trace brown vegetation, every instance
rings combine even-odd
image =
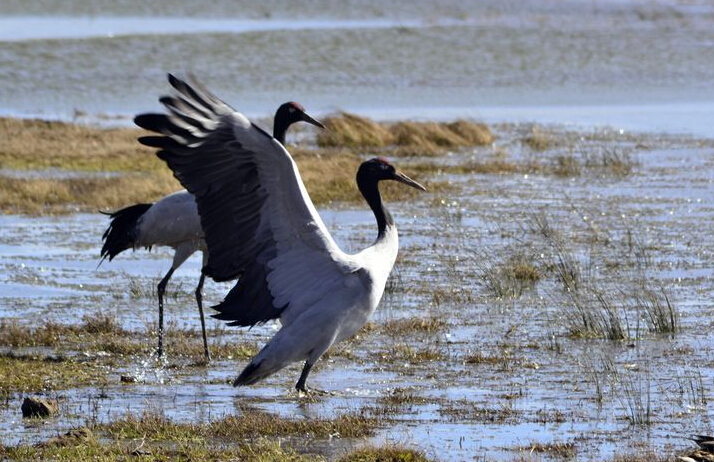
[[[131,128],[116,128],[108,129],[51,121],[0,118],[0,135],[5,141],[0,149],[0,168],[18,172],[6,177],[0,183],[0,204],[4,213],[26,213],[35,214],[106,210],[113,210],[132,203],[153,201],[182,187],[170,171],[154,154],[154,150],[143,147],[135,140],[145,132]],[[360,201],[361,197],[354,180],[357,169],[362,159],[349,149],[369,142],[364,140],[347,141],[336,144],[340,149],[291,148],[302,177],[314,203],[320,205],[335,201],[344,202]],[[413,196],[417,191],[391,185],[384,188],[388,200],[402,200]],[[448,189],[448,184],[424,181],[429,191],[443,191]],[[361,136],[370,131],[362,126]],[[335,135],[342,132],[336,127]],[[32,175],[21,173],[33,171]]]
[[[449,150],[472,146],[479,146],[491,144],[494,138],[488,127],[484,124],[462,120],[448,123],[403,121],[378,123],[366,118],[344,112],[324,120],[327,130],[319,132],[317,136],[318,145],[322,147],[345,147],[369,149],[381,154],[426,156],[441,154]]]

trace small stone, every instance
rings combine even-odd
[[[21,410],[24,418],[33,417],[46,417],[58,414],[59,412],[59,407],[57,401],[48,399],[32,397],[26,397],[22,403]]]
[[[137,380],[135,376],[127,375],[121,375],[120,377],[120,381],[124,383],[135,383]]]

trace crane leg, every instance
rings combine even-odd
[[[164,302],[163,298],[165,291],[166,286],[174,271],[174,268],[172,267],[158,284],[157,289],[158,296],[159,302],[159,317],[158,340],[158,346],[157,355],[160,359],[163,354],[163,316]]]
[[[204,352],[206,360],[210,362],[210,354],[207,341],[207,337],[205,323],[204,313],[202,305],[202,290],[205,278],[205,274],[201,274],[197,288],[195,293],[199,311],[202,331],[202,335],[204,347]]]
[[[312,364],[309,363],[309,361],[306,361],[298,381],[296,384],[296,390],[300,392],[307,393],[307,389],[305,385],[307,378],[312,367]]]

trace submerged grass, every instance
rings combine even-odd
[[[533,262],[533,259],[519,253],[510,257],[504,262],[481,271],[481,276],[484,281],[489,292],[496,298],[515,298],[519,297],[527,290],[532,289],[541,277],[541,272]]]
[[[389,335],[399,336],[400,335],[407,335],[418,332],[431,333],[439,332],[447,326],[447,322],[442,318],[433,316],[422,318],[418,317],[395,319],[389,321],[379,328]]]
[[[535,441],[526,446],[519,448],[519,451],[538,454],[543,454],[560,459],[564,459],[571,460],[577,455],[577,450],[574,442],[558,442],[542,443]]]

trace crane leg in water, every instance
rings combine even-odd
[[[202,291],[205,278],[205,274],[201,274],[200,280],[195,292],[200,318],[202,331],[202,335],[204,348],[204,354],[207,361],[210,361],[210,353],[208,347],[206,329],[205,324],[204,311],[202,305]]]
[[[169,269],[169,270],[162,280],[159,283],[157,287],[157,291],[159,303],[159,316],[158,339],[158,346],[157,355],[160,359],[163,354],[163,323],[164,299],[164,295],[166,286],[174,271],[174,267]]]
[[[312,363],[311,365],[309,361],[306,361],[298,381],[296,384],[296,390],[299,392],[307,393],[306,380],[312,367]]]

